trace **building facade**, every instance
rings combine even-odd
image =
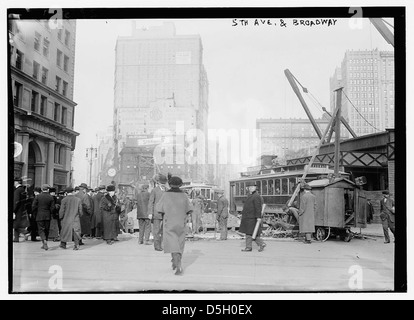
[[[203,65],[203,49],[200,35],[176,35],[174,24],[168,23],[147,29],[137,29],[133,21],[132,35],[127,37],[119,37],[116,46],[115,90],[113,131],[115,156],[114,162],[119,168],[120,154],[123,148],[130,147],[127,142],[135,139],[136,146],[148,139],[163,136],[162,130],[175,141],[181,141],[180,136],[185,136],[190,129],[197,129],[205,132],[207,128],[208,104],[208,81],[206,72]],[[196,179],[206,174],[206,167],[202,165],[191,165],[191,169],[186,174],[187,178]],[[197,146],[206,154],[206,143]],[[163,163],[171,168],[175,163]]]
[[[331,96],[330,101],[331,111],[333,111],[335,104],[335,97],[332,91],[340,85],[352,104],[348,100],[346,97],[342,97],[342,114],[347,120],[352,128],[358,136],[363,135],[380,132],[394,127],[395,100],[394,93],[394,52],[389,51],[369,50],[363,51],[347,51],[341,64],[341,67],[336,69],[330,80]]]
[[[71,184],[72,162],[72,155],[78,133],[74,131],[74,114],[76,104],[73,100],[76,27],[76,22],[72,20],[63,20],[60,28],[51,28],[48,20],[9,20],[10,64],[10,104],[14,112],[14,141],[20,143],[24,149],[20,155],[14,158],[14,176],[27,177],[31,186],[40,186],[45,183],[61,189]]]
[[[261,129],[261,155],[277,155],[279,158],[284,159],[293,152],[303,151],[304,154],[311,154],[314,149],[318,144],[320,140],[316,132],[309,119],[289,119],[256,119],[256,129]],[[315,120],[321,131],[323,132],[329,124],[330,120],[329,116],[325,115],[324,117]],[[341,139],[347,139],[350,135],[342,125],[341,130]]]

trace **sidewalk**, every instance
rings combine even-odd
[[[372,223],[366,225],[366,228],[351,228],[351,231],[355,233],[361,233],[362,235],[374,237],[384,237],[384,235],[382,225],[381,223]]]

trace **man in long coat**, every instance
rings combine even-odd
[[[102,197],[100,204],[100,208],[102,212],[103,222],[103,238],[109,245],[113,244],[118,235],[117,225],[117,221],[119,221],[119,216],[121,208],[117,199],[115,195],[115,185],[108,185],[106,189],[107,192],[104,197]]]
[[[150,244],[149,240],[151,228],[151,223],[148,217],[148,205],[150,197],[150,193],[148,191],[149,185],[145,184],[141,187],[141,191],[137,195],[137,200],[136,198],[137,204],[136,208],[137,210],[137,217],[139,225],[139,239],[138,243],[141,244],[145,243],[146,245]]]
[[[61,248],[66,249],[67,242],[71,242],[73,238],[75,245],[73,250],[79,250],[79,246],[81,238],[80,232],[81,234],[80,217],[82,216],[83,212],[81,200],[73,194],[73,188],[71,187],[66,188],[67,196],[62,200],[59,212],[59,218],[61,222],[62,227],[60,237],[61,244],[60,245]]]
[[[54,198],[49,194],[49,185],[45,184],[42,187],[42,193],[37,196],[34,200],[32,206],[32,210],[37,210],[36,219],[37,224],[38,228],[38,232],[43,244],[41,248],[48,251],[47,239],[48,240],[50,224],[51,216],[55,208]]]
[[[241,251],[247,252],[251,252],[253,239],[252,237],[257,221],[262,218],[261,214],[263,201],[261,196],[256,192],[256,186],[254,181],[250,181],[245,183],[249,190],[249,194],[244,204],[243,209],[241,213],[242,217],[239,229],[239,232],[246,234],[246,247]],[[255,239],[256,244],[259,246],[258,252],[263,251],[266,245],[260,237],[260,230]]]
[[[22,184],[22,178],[14,178],[14,190],[13,213],[13,227],[14,237],[13,242],[19,242],[20,233],[24,233],[25,235],[29,233],[26,228],[30,226],[29,218],[27,213],[26,206],[27,193],[24,186]]]
[[[176,269],[176,275],[180,275],[183,271],[181,262],[185,244],[185,226],[188,214],[192,213],[192,208],[185,193],[179,188],[182,184],[181,178],[173,176],[169,181],[171,189],[165,192],[156,206],[156,211],[163,215],[163,220],[164,224],[163,231],[163,239],[164,253],[171,253],[172,259],[172,267],[174,271]]]
[[[303,194],[300,196],[299,217],[299,232],[305,234],[305,239],[304,243],[309,244],[311,243],[311,239],[312,235],[315,231],[315,218],[316,202],[316,198],[311,192],[311,187],[306,183],[303,188],[304,190]]]
[[[91,233],[91,223],[92,209],[89,197],[86,193],[87,189],[87,185],[85,183],[81,183],[79,186],[79,191],[75,196],[79,198],[81,201],[82,206],[83,210],[83,215],[82,215],[80,220],[81,224],[81,236],[89,236]],[[82,245],[83,244],[81,240],[80,245]]]
[[[156,204],[160,201],[161,197],[166,190],[167,176],[160,174],[156,177],[155,181],[157,185],[151,192],[149,201],[148,206],[148,218],[153,221],[153,226],[154,248],[157,251],[162,251],[162,240],[163,234],[162,215],[155,210]]]
[[[53,240],[54,242],[59,241],[59,226],[60,224],[59,220],[60,200],[58,203],[58,199],[56,195],[56,188],[52,187],[49,190],[49,194],[53,197],[55,205],[55,207],[51,215],[50,225],[49,234],[49,239]]]
[[[105,189],[106,189],[105,185],[101,185],[97,188],[99,189],[97,193],[92,197],[94,212],[92,218],[91,224],[92,230],[92,236],[96,236],[95,237],[100,239],[102,236],[103,229],[102,216],[102,212],[100,208],[100,202],[106,191]]]
[[[229,203],[225,196],[224,195],[224,190],[217,191],[220,196],[217,202],[217,220],[219,225],[220,231],[220,240],[227,240],[227,227],[229,208]]]
[[[394,236],[395,238],[395,205],[394,200],[389,197],[389,191],[385,190],[387,191],[383,191],[383,199],[381,199],[380,204],[380,217],[382,221],[383,231],[385,239],[384,244],[390,243],[390,239],[388,231],[388,227],[390,229]]]

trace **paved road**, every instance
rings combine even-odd
[[[223,241],[209,240],[187,241],[183,258],[184,272],[183,276],[175,276],[170,266],[170,255],[154,251],[152,246],[138,245],[136,238],[126,235],[111,247],[99,240],[85,240],[86,245],[79,251],[73,251],[71,246],[66,250],[58,248],[58,243],[50,243],[51,249],[46,252],[40,249],[40,242],[22,242],[13,244],[13,271],[13,292],[102,292],[106,291],[125,292],[160,291],[166,292],[187,290],[205,292],[253,292],[352,291],[392,291],[394,287],[394,244],[384,245],[382,239],[353,239],[349,244],[339,240],[331,239],[323,243],[315,242],[309,245],[290,239],[268,240],[266,249],[260,253],[255,246],[254,251],[246,253],[240,251],[244,246],[244,240],[231,240]],[[57,280],[62,274],[62,281]]]

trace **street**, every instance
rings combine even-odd
[[[232,292],[236,293],[249,292],[285,292],[392,291],[394,287],[394,243],[384,245],[382,238],[372,239],[354,239],[348,243],[334,239],[323,242],[314,242],[310,245],[291,239],[266,239],[267,246],[263,252],[258,252],[255,243],[252,252],[240,252],[244,245],[244,239],[230,239],[226,241],[219,241],[212,239],[203,239],[196,241],[187,241],[183,258],[184,273],[180,276],[175,275],[171,268],[170,255],[155,251],[152,245],[138,245],[136,236],[125,234],[120,236],[120,241],[110,246],[100,240],[84,240],[85,244],[80,251],[72,251],[73,244],[69,244],[68,249],[61,249],[58,242],[49,242],[49,251],[42,251],[40,242],[22,242],[13,244],[13,292],[130,292],[159,291],[166,292],[187,290],[201,292]]]

